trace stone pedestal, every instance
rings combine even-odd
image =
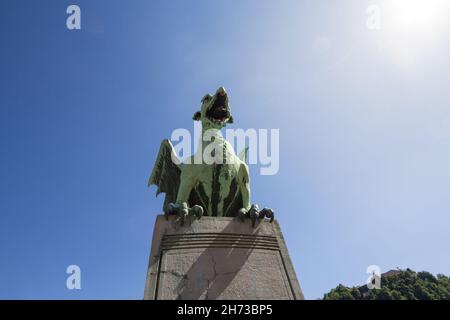
[[[160,214],[155,223],[144,298],[149,300],[178,299],[187,300],[210,299],[248,299],[252,300],[263,299],[303,299],[303,295],[286,247],[278,222],[260,221],[253,229],[250,221],[241,222],[235,218],[212,217],[204,217],[199,220],[189,219],[182,227],[178,217],[172,216],[167,220]]]

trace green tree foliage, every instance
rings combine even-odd
[[[441,274],[435,276],[427,271],[417,272],[409,269],[385,273],[381,278],[381,288],[369,290],[367,286],[355,287],[350,288],[342,285],[341,284],[324,295],[324,300],[450,300],[450,278]]]

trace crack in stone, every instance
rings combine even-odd
[[[233,274],[233,275],[237,274],[239,270],[220,273],[217,270],[217,263],[215,259],[213,254],[211,253],[210,255],[212,263],[213,277],[210,279],[206,279],[207,281],[207,286],[206,290],[205,295],[206,300],[209,300],[209,292],[213,283],[215,282],[217,277],[220,276],[224,276]]]
[[[187,274],[183,274],[174,270],[163,270],[159,272],[162,274],[169,274],[174,276],[180,279],[177,286],[175,290],[177,295],[177,300],[181,299],[181,295],[184,288],[185,288],[186,284],[188,281],[188,276]]]
[[[211,259],[213,266],[213,276],[211,280],[207,279],[207,286],[205,294],[205,299],[208,300],[209,300],[209,291],[211,287],[211,284],[215,282],[214,281],[217,276],[216,264],[217,264],[214,258],[214,255],[212,254],[210,254]]]
[[[204,276],[204,281],[206,281],[206,287],[203,292],[206,300],[209,300],[211,292],[210,292],[214,284],[219,276],[235,275],[239,273],[239,269],[234,271],[218,272],[218,261],[216,261],[214,254],[210,251],[209,255],[211,263],[209,266],[213,274],[209,276]],[[178,285],[175,290],[177,295],[177,299],[181,299],[182,294],[185,289],[189,289],[190,283],[190,278],[188,273],[182,273],[176,270],[161,270],[160,273],[165,274],[171,275],[177,278]],[[205,266],[209,264],[201,263]]]

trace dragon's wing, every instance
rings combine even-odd
[[[156,197],[161,193],[166,193],[163,210],[166,212],[169,203],[175,203],[180,182],[180,177],[181,171],[179,166],[180,162],[170,141],[166,139],[162,141],[158,155],[152,172],[148,182],[148,186],[155,185],[159,188],[157,188]]]

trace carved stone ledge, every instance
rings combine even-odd
[[[275,220],[273,224],[262,220],[253,228],[250,221],[241,222],[234,218],[212,217],[204,217],[199,220],[193,219],[181,227],[176,217],[170,217],[168,221],[162,215],[157,217],[155,224],[145,290],[144,299],[181,299],[186,300],[209,299],[248,299],[252,300],[263,299],[303,299],[303,295],[286,247],[279,225]]]

